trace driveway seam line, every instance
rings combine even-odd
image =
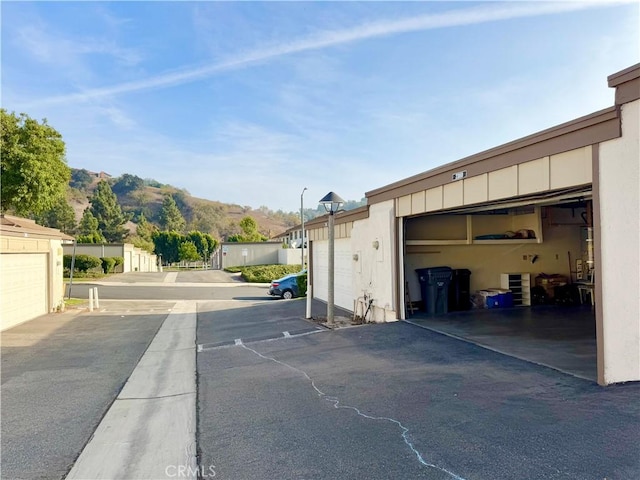
[[[427,467],[435,469],[447,474],[456,480],[466,480],[443,467],[427,462],[422,455],[414,446],[408,436],[410,430],[399,421],[390,417],[372,416],[363,413],[356,407],[348,405],[340,405],[340,401],[338,397],[328,395],[317,387],[314,380],[303,370],[269,356],[263,354],[241,343],[241,347],[252,352],[256,355],[266,360],[269,360],[286,367],[294,371],[302,374],[310,383],[312,387],[317,393],[318,397],[322,398],[327,401],[333,404],[335,409],[347,409],[355,411],[358,415],[370,420],[383,420],[397,425],[401,429],[403,442],[408,446],[418,459],[419,463]]]

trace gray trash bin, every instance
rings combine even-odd
[[[423,310],[430,315],[448,314],[448,292],[450,283],[452,279],[452,268],[444,266],[441,267],[435,267],[416,269],[421,287],[421,291],[423,306]]]
[[[470,294],[470,279],[471,271],[467,269],[454,269],[452,272],[452,279],[449,286],[448,299],[448,307],[449,311],[462,311],[471,309]]]

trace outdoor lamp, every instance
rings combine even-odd
[[[304,220],[304,207],[303,198],[304,192],[308,189],[305,186],[301,194],[301,205],[300,209],[301,223],[301,270],[303,270],[305,266],[304,258],[305,256],[305,243]]]
[[[327,309],[327,322],[330,327],[335,326],[334,319],[334,251],[335,237],[334,232],[335,218],[335,214],[344,203],[344,200],[334,192],[330,192],[319,201],[324,207],[329,214],[328,229],[328,286]]]
[[[330,192],[318,202],[324,205],[325,210],[331,215],[334,215],[338,210],[345,202],[340,196],[333,192]]]

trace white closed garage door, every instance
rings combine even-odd
[[[48,255],[43,253],[34,253],[30,254],[0,254],[0,270],[1,318],[0,329],[2,330],[47,313],[47,279],[48,275],[47,260]]]
[[[352,311],[354,298],[352,290],[353,286],[352,278],[353,274],[351,246],[350,239],[336,239],[334,246],[334,301],[336,306]],[[328,289],[328,241],[314,241],[313,244],[313,296],[326,301]]]

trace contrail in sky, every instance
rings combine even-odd
[[[82,101],[146,90],[171,87],[201,80],[228,71],[238,70],[291,54],[323,49],[366,40],[405,33],[443,28],[478,24],[512,19],[564,13],[602,7],[607,7],[635,3],[635,0],[618,1],[556,2],[512,2],[500,5],[484,6],[430,15],[425,15],[396,20],[365,23],[352,28],[322,32],[297,40],[289,41],[267,48],[257,49],[238,54],[228,60],[209,65],[188,67],[141,80],[42,99],[31,104],[47,105]]]

